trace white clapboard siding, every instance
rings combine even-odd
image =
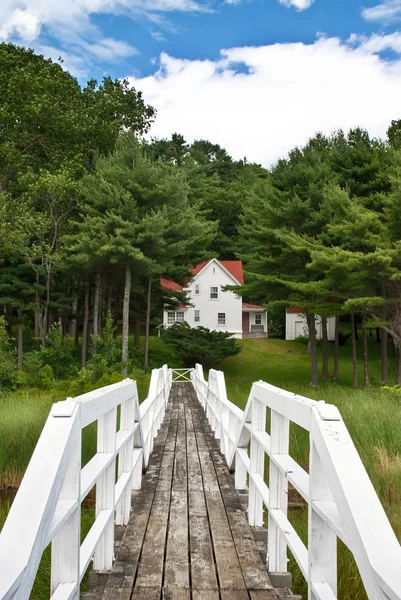
[[[263,382],[253,383],[244,412],[228,400],[223,372],[210,370],[208,381],[204,379],[202,366],[197,365],[191,376],[193,386],[230,469],[235,471],[235,487],[242,490],[249,487],[248,506],[248,518],[251,525],[259,526],[264,524],[264,506],[268,513],[268,548],[267,565],[270,572],[287,571],[287,547],[291,550],[308,584],[308,600],[332,600],[337,598],[337,538],[341,539],[353,554],[368,596],[370,600],[401,600],[401,548],[339,412],[336,407],[288,392]],[[287,500],[289,482],[307,502],[309,515],[308,548],[304,545],[288,519]],[[310,438],[309,474],[289,455],[289,425],[291,421],[309,432]],[[265,478],[265,456],[269,457],[269,482]],[[266,432],[266,410],[270,410],[270,431]]]
[[[130,516],[131,504],[131,490],[140,488],[143,467],[147,466],[153,443],[163,420],[172,384],[172,371],[166,366],[152,371],[148,398],[139,406],[136,382],[129,379],[53,405],[0,536],[0,599],[28,600],[44,549],[51,543],[51,588],[48,596],[53,600],[78,600],[80,583],[89,564],[93,559],[95,569],[103,571],[111,569],[114,549],[114,524],[127,525]],[[80,538],[81,503],[96,485],[96,520],[81,545]],[[97,421],[97,453],[82,469],[81,456],[82,429]],[[117,431],[117,407],[120,411],[120,423]]]

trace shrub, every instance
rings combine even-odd
[[[21,375],[19,373],[17,368],[15,352],[11,346],[9,337],[6,330],[6,325],[4,317],[0,317],[0,388],[5,388],[14,389],[23,382]]]
[[[42,358],[44,363],[52,367],[56,379],[67,376],[73,373],[77,369],[76,359],[74,355],[74,348],[69,342],[67,338],[63,337],[58,325],[55,323],[50,329],[46,338],[46,347],[41,349]]]
[[[91,371],[93,379],[98,379],[103,375],[116,371],[116,367],[121,367],[121,340],[116,335],[116,328],[113,323],[111,315],[107,315],[106,322],[101,334],[92,338],[91,357],[87,365],[87,369]]]
[[[182,360],[185,367],[193,367],[196,363],[200,363],[206,368],[212,368],[227,357],[236,355],[241,351],[241,347],[229,332],[212,331],[203,327],[192,328],[186,323],[177,323],[163,331],[162,335],[164,340],[175,347]]]
[[[269,338],[276,338],[285,339],[286,327],[286,312],[283,303],[275,305],[269,305],[268,316],[268,326]]]
[[[37,385],[42,388],[49,388],[53,385],[55,377],[54,378],[54,373],[52,368],[50,365],[46,365],[40,369],[38,374],[37,381]]]

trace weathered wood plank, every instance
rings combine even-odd
[[[189,588],[189,565],[188,542],[188,516],[187,493],[182,491],[177,490],[173,487],[170,506],[170,515],[168,532],[164,580],[164,584],[167,589],[176,588]]]
[[[161,594],[161,588],[143,588],[135,587],[132,594],[132,600],[160,600]]]
[[[279,598],[276,592],[272,590],[273,591],[261,590],[257,590],[253,591],[253,590],[249,592],[251,600],[279,600]]]
[[[136,586],[146,588],[155,588],[162,585],[165,545],[169,512],[171,491],[158,490],[156,492],[152,508],[139,565]]]
[[[232,590],[228,591],[222,590],[221,593],[221,600],[249,600],[249,596],[247,591],[245,590]]]
[[[182,589],[172,589],[164,588],[162,591],[162,600],[191,600],[191,594],[190,590]]]
[[[197,517],[190,514],[190,543],[191,565],[191,577],[192,587],[196,589],[218,589],[218,585],[217,580],[211,539],[209,529],[208,517]]]
[[[210,590],[205,589],[207,590],[192,590],[192,600],[220,600],[220,595],[218,591]]]
[[[245,588],[245,583],[242,574],[242,572],[234,545],[223,502],[220,492],[215,492],[205,491],[206,500],[209,518],[215,557],[220,587],[222,589],[241,589]]]

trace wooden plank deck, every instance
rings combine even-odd
[[[132,516],[119,546],[115,562],[102,596],[102,600],[272,600],[277,598],[259,554],[237,494],[232,485],[230,475],[190,383],[173,384],[168,409],[154,448],[141,490],[133,493]]]

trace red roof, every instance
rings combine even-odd
[[[160,284],[162,288],[169,290],[182,290],[182,286],[172,281],[168,280],[164,278],[160,278]]]
[[[258,305],[247,303],[243,302],[242,305],[243,308],[246,309],[255,309],[266,310],[266,307],[265,307]]]
[[[243,272],[242,261],[236,260],[227,261],[221,260],[220,263],[242,286],[244,283],[244,279]],[[161,287],[168,290],[182,290],[184,287],[172,281],[162,278],[160,280]],[[198,274],[210,261],[209,259],[208,261],[204,261],[196,266],[191,271],[194,276]]]
[[[300,308],[288,307],[286,310],[287,314],[302,314],[306,311],[304,309]]]

